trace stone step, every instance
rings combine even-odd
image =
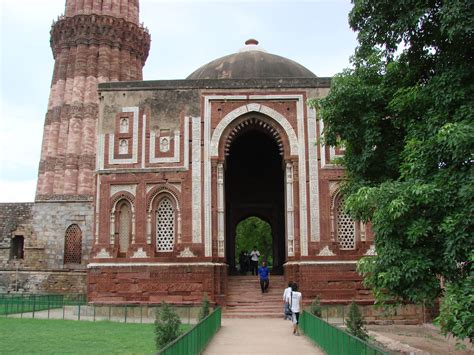
[[[228,283],[227,302],[226,306],[223,310],[223,317],[228,318],[261,318],[265,317],[274,318],[283,318],[283,302],[282,298],[283,292],[286,286],[283,276],[270,276],[270,285],[266,293],[261,294],[260,283],[257,277],[253,276],[237,276],[228,278]]]

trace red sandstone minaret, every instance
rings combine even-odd
[[[98,102],[97,87],[98,83],[109,81],[141,80],[143,67],[148,55],[150,44],[150,34],[139,23],[139,0],[66,0],[65,15],[54,22],[51,31],[51,46],[55,62],[47,113],[45,119],[43,140],[36,195],[36,201],[91,201],[94,190],[93,172],[95,168],[96,136],[96,124],[98,113]]]

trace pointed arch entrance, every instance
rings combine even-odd
[[[230,272],[235,274],[236,270],[235,242],[237,225],[247,217],[255,216],[269,223],[272,231],[272,251],[273,273],[281,273],[286,259],[285,248],[285,188],[284,139],[281,133],[281,128],[269,117],[260,113],[250,112],[237,118],[228,126],[222,139],[225,170],[224,174],[225,208],[225,253]]]

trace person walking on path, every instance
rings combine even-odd
[[[258,269],[258,262],[260,254],[255,245],[252,251],[251,250],[250,257],[251,269],[252,275],[257,275]]]
[[[293,283],[292,288],[292,290],[287,298],[290,305],[290,308],[292,312],[293,330],[293,334],[299,336],[299,331],[298,327],[299,321],[299,317],[301,309],[302,300],[302,296],[301,292],[298,292],[298,287],[296,283]]]
[[[260,281],[260,285],[262,293],[264,293],[267,289],[269,285],[269,270],[267,266],[265,261],[263,261],[262,264],[262,266],[258,268],[258,273]]]
[[[289,281],[287,289],[286,287],[283,294],[284,312],[284,320],[292,320],[292,314],[288,300],[288,298],[292,290],[293,281]]]

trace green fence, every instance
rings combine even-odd
[[[221,308],[218,307],[208,316],[201,321],[188,331],[159,351],[158,354],[163,355],[196,355],[201,353],[215,334],[221,328]]]
[[[388,352],[386,352],[357,338],[317,317],[307,312],[302,312],[300,319],[300,327],[306,335],[329,355],[365,355],[388,355]]]
[[[35,312],[40,311],[61,308],[67,305],[85,304],[86,300],[86,296],[81,294],[75,295],[66,295],[52,294],[48,295],[28,294],[0,294],[0,315],[31,313],[32,312],[34,317]]]

